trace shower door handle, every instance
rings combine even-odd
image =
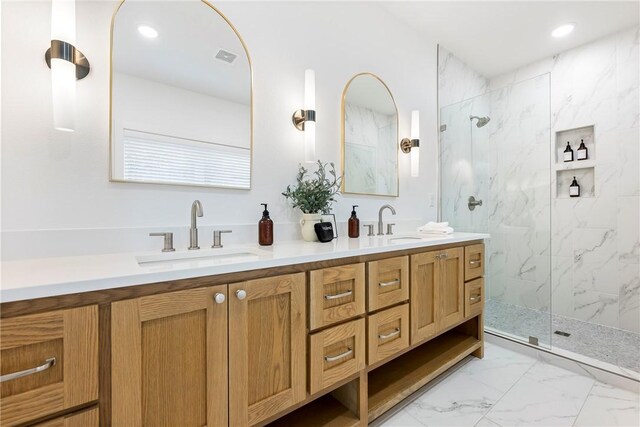
[[[468,207],[470,211],[473,211],[474,210],[476,206],[482,206],[483,203],[481,199],[476,200],[474,196],[470,196],[468,200]]]

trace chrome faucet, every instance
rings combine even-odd
[[[380,209],[378,219],[379,217],[378,226],[378,231],[377,235],[384,235],[383,230],[383,221],[382,216],[383,212],[385,209],[389,209],[392,213],[395,216],[396,212],[394,208],[390,205],[388,204],[384,204]],[[387,234],[391,234],[390,232]]]
[[[201,202],[199,200],[195,200],[192,205],[191,210],[191,217],[190,240],[190,244],[188,248],[190,250],[196,250],[201,248],[198,245],[198,240],[197,217],[203,217],[203,210]]]

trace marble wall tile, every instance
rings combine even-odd
[[[618,294],[608,294],[595,291],[579,290],[574,290],[574,313],[573,317],[585,321],[613,327],[619,327],[619,317]]]
[[[488,81],[485,77],[468,66],[461,60],[441,46],[439,48],[438,69],[439,103],[440,107],[447,106],[454,103],[480,95],[486,92]]]
[[[636,196],[628,197],[617,197],[617,225],[619,232],[617,240],[617,248],[620,262],[630,264],[640,264],[640,197]]]
[[[619,311],[619,316],[620,328],[638,333],[640,333],[640,264],[620,264],[620,271]]]
[[[573,232],[574,258],[573,275],[573,284],[576,292],[586,290],[618,295],[618,277],[619,271],[617,245],[617,232],[613,229],[576,228]]]
[[[573,257],[567,257],[553,256],[551,259],[551,280],[552,286],[551,309],[553,313],[570,317],[574,317],[573,284]]]

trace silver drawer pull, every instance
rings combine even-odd
[[[52,358],[46,359],[45,363],[37,367],[25,370],[7,374],[0,376],[0,383],[3,382],[13,380],[27,376],[44,371],[56,365],[56,358],[54,357]]]
[[[394,280],[387,282],[381,282],[379,283],[379,287],[386,287],[390,286],[397,285],[400,283],[400,279],[394,279]]]
[[[324,298],[327,300],[332,300],[342,298],[349,296],[353,294],[353,292],[352,290],[348,290],[348,291],[342,293],[331,295],[324,295]]]
[[[470,262],[469,260],[469,264],[473,266],[475,265],[479,265],[481,263],[478,259],[478,261],[471,260]]]
[[[325,361],[330,362],[336,361],[352,354],[353,353],[353,349],[352,348],[348,348],[346,352],[333,356],[324,356]]]
[[[473,302],[477,301],[481,299],[482,298],[478,295],[479,296],[471,297],[470,296],[470,301]]]
[[[378,335],[379,339],[383,339],[381,340],[387,339],[400,334],[400,328],[394,328],[396,329],[392,332],[388,334],[384,335],[385,334],[380,334]]]

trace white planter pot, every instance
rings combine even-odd
[[[318,241],[317,236],[315,232],[314,225],[317,223],[321,222],[322,214],[303,214],[300,221],[301,229],[302,236],[304,241],[313,242]]]

